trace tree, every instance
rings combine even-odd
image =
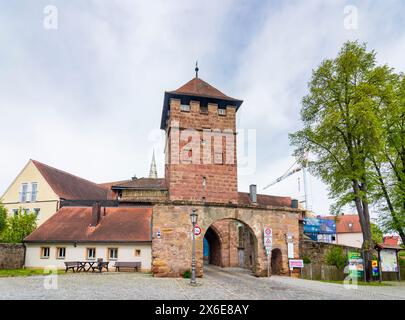
[[[354,205],[358,213],[363,236],[363,252],[367,265],[372,258],[373,242],[371,232],[369,205],[371,192],[375,189],[376,185],[370,174],[371,169],[370,157],[376,154],[381,150],[383,142],[383,133],[381,121],[377,115],[377,111],[381,104],[387,104],[392,97],[390,84],[394,76],[392,70],[385,66],[376,66],[375,51],[367,52],[366,45],[350,41],[345,43],[335,59],[328,59],[322,62],[318,69],[314,70],[309,85],[309,93],[302,100],[301,118],[303,122],[304,128],[290,135],[291,142],[296,148],[294,154],[304,165],[307,151],[315,158],[306,163],[310,172],[321,179],[329,188],[330,196],[336,201],[333,210],[337,214],[342,207],[348,204]]]
[[[342,248],[343,247],[333,246],[327,253],[325,259],[327,264],[330,265],[335,266],[339,269],[343,269],[347,263],[348,259]]]
[[[384,146],[379,154],[371,158],[379,187],[378,192],[374,195],[379,205],[380,213],[380,222],[386,231],[393,231],[399,234],[404,244],[405,242],[405,79],[404,75],[399,75],[392,84],[395,91],[394,99],[388,104],[382,104],[378,115],[381,120],[384,131]]]
[[[12,216],[7,219],[7,224],[6,228],[3,233],[3,241],[11,243],[18,243],[22,242],[25,237],[26,237],[35,230],[37,217],[35,213],[27,213],[20,208],[17,215]]]
[[[371,223],[371,229],[372,239],[374,243],[382,243],[383,241],[383,233],[382,231],[377,224],[373,223]]]
[[[1,236],[6,227],[7,223],[7,210],[0,201],[0,239],[2,238]]]

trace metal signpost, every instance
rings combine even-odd
[[[264,246],[266,251],[267,259],[267,277],[271,276],[270,275],[270,259],[272,247],[272,229],[269,227],[265,227],[264,230]]]

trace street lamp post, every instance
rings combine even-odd
[[[192,231],[192,256],[191,271],[191,275],[190,284],[192,285],[196,285],[196,253],[195,234],[195,227],[197,223],[198,215],[195,209],[192,209],[192,212],[190,213],[190,217],[193,228]]]

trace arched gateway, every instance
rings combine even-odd
[[[202,234],[196,237],[196,252],[197,276],[204,276],[204,264],[211,264],[223,267],[240,267],[252,270],[253,274],[257,276],[266,276],[268,262],[263,242],[263,231],[266,226],[270,226],[273,230],[273,248],[278,249],[282,257],[277,273],[284,274],[288,272],[286,233],[293,234],[295,254],[298,258],[298,243],[299,239],[298,232],[298,218],[300,211],[286,207],[282,208],[263,206],[259,205],[238,207],[231,205],[192,205],[180,204],[176,205],[172,204],[156,204],[153,209],[153,222],[152,255],[153,265],[152,270],[155,276],[165,276],[180,277],[185,271],[190,270],[192,253],[192,227],[190,219],[190,213],[194,208],[198,215],[197,225],[202,229]]]
[[[206,230],[203,241],[203,257],[204,265],[214,265],[222,267],[238,267],[256,271],[257,243],[257,239],[250,227],[241,221],[234,219],[224,219],[215,222]]]

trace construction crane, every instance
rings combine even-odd
[[[263,190],[264,190],[282,181],[288,177],[296,173],[301,171],[303,172],[304,190],[304,197],[305,209],[309,211],[308,196],[308,192],[307,171],[306,167],[307,163],[307,157],[308,155],[306,153],[305,158],[304,165],[295,167],[297,163],[297,161],[281,176],[263,188]]]

